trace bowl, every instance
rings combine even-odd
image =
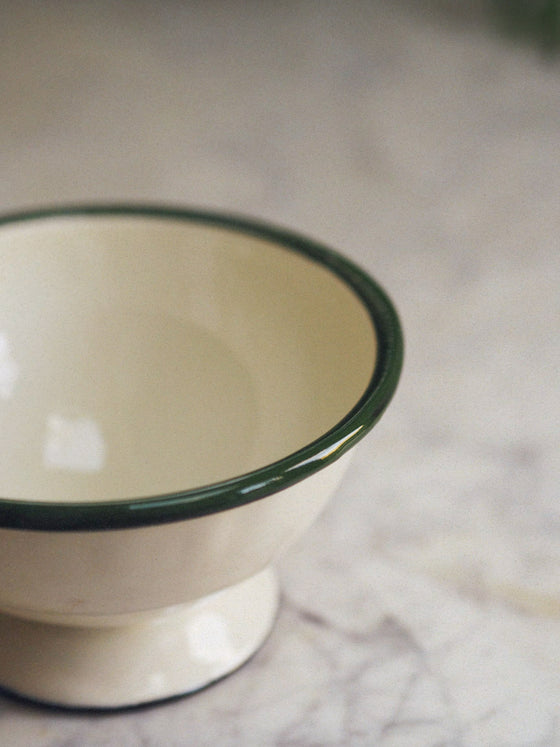
[[[0,687],[22,696],[63,707],[116,708],[147,703],[198,690],[238,668],[260,647],[273,625],[279,598],[273,562],[313,522],[342,479],[352,449],[377,421],[395,392],[402,362],[402,338],[397,316],[387,296],[367,274],[337,253],[299,235],[248,218],[158,206],[67,206],[6,216],[0,222]]]

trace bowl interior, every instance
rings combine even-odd
[[[300,449],[329,431],[356,405],[370,381],[376,358],[376,334],[364,303],[336,274],[314,259],[268,239],[218,225],[153,216],[76,214],[9,223],[0,228],[0,497],[49,501],[92,501],[131,498],[185,490],[227,479],[270,464]]]

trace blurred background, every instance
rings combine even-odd
[[[386,287],[400,311],[407,340],[405,371],[395,401],[370,438],[360,448],[340,493],[317,525],[281,564],[286,601],[276,630],[266,648],[239,674],[199,696],[151,711],[103,719],[46,713],[6,700],[0,702],[0,741],[6,744],[207,744],[560,745],[560,511],[559,486],[560,250],[560,63],[555,52],[560,30],[558,2],[479,0],[220,1],[10,2],[0,4],[0,211],[84,201],[145,201],[218,208],[252,215],[304,232],[354,258]]]

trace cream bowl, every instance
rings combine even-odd
[[[395,392],[402,362],[402,337],[397,316],[387,296],[366,273],[333,251],[296,234],[241,217],[152,206],[93,206],[60,208],[7,216],[0,223],[0,687],[29,698],[68,707],[113,708],[152,702],[199,689],[239,667],[262,643],[273,623],[279,601],[273,561],[310,525],[340,482],[352,447],[374,426]]]

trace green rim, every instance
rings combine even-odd
[[[119,529],[173,522],[203,516],[252,502],[286,488],[323,468],[341,456],[373,427],[389,403],[397,387],[403,360],[403,338],[398,316],[389,298],[376,282],[355,264],[331,249],[292,232],[248,218],[199,209],[181,209],[152,205],[80,205],[54,208],[0,216],[0,225],[58,216],[103,215],[141,216],[205,224],[267,239],[288,250],[298,252],[328,268],[354,291],[368,311],[378,336],[378,353],[375,367],[366,391],[351,411],[334,427],[312,443],[278,461],[232,479],[194,489],[148,497],[101,502],[63,503],[0,499],[0,527],[51,531]]]

